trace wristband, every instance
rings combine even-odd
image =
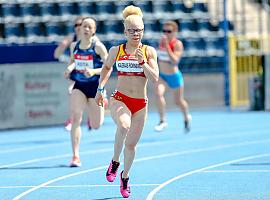
[[[104,93],[104,87],[102,88],[97,88],[97,92]]]
[[[144,59],[143,61],[138,64],[140,65],[144,65],[145,63]]]

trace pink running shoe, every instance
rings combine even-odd
[[[70,163],[70,167],[80,167],[82,165],[79,157],[76,157],[74,156],[71,161]]]
[[[129,197],[131,193],[129,183],[128,184],[129,178],[122,178],[122,176],[123,170],[120,174],[120,192],[123,197],[123,198],[127,198]]]
[[[72,124],[71,119],[67,119],[64,124],[64,126],[67,131],[71,131]]]
[[[109,182],[113,182],[115,180],[117,173],[120,163],[116,161],[114,161],[112,160],[106,173],[106,178]]]

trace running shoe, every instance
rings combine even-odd
[[[106,178],[109,182],[113,182],[115,180],[117,173],[120,163],[121,162],[114,161],[112,160],[106,173]]]
[[[70,167],[81,167],[81,165],[82,165],[79,157],[74,156],[71,161],[70,163]]]
[[[188,120],[185,120],[184,123],[184,129],[185,133],[186,133],[190,132],[191,128],[191,125],[192,117],[189,113],[188,118]]]
[[[71,119],[69,119],[65,121],[64,126],[65,127],[66,131],[71,131],[72,125]]]
[[[128,198],[130,196],[131,192],[130,187],[128,181],[129,183],[129,178],[122,178],[122,176],[123,170],[120,174],[120,192],[123,197],[124,198]]]
[[[164,131],[162,130],[168,126],[168,124],[166,122],[160,121],[158,125],[155,126],[154,130],[159,132],[162,131]]]

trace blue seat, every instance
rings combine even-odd
[[[126,6],[131,5],[131,2],[125,1],[116,1],[115,4],[115,14],[120,14],[121,16],[122,12]]]
[[[58,10],[56,4],[52,3],[43,3],[38,5],[40,5],[40,14],[43,20],[46,21],[50,20],[53,16],[57,16],[59,15]]]
[[[4,24],[0,24],[0,38],[4,38]]]
[[[96,13],[95,8],[95,7],[94,3],[90,2],[81,2],[77,3],[78,10],[78,14],[81,15],[85,15],[94,14]]]
[[[21,43],[22,41],[22,39],[24,35],[23,30],[21,26],[21,24],[15,23],[6,23],[4,26],[4,34],[5,40],[9,43]]]
[[[58,41],[60,35],[63,35],[63,30],[59,23],[55,22],[50,22],[46,23],[46,35],[48,39],[48,41],[53,42]]]
[[[14,21],[14,19],[20,15],[20,10],[17,4],[11,4],[5,3],[3,4],[2,5],[2,14],[4,18],[5,23],[10,23],[8,22]]]
[[[143,40],[142,43],[148,45],[149,45],[157,49],[159,46],[159,40],[157,39],[146,39],[148,40]]]
[[[188,13],[192,13],[192,7],[188,7],[183,3],[177,1],[173,1],[171,2],[172,4],[172,10],[175,12]]]
[[[18,38],[21,34],[19,26],[19,24],[10,23],[6,23],[8,24],[5,24],[4,28],[4,32],[5,38],[12,36],[17,36]]]
[[[199,32],[201,30],[206,30],[211,31],[211,25],[209,21],[207,20],[197,20],[197,24]]]
[[[190,38],[182,41],[184,46],[184,55],[187,57],[202,57],[204,54],[205,46],[206,48],[204,41],[202,39],[198,38]]]
[[[207,19],[209,18],[208,9],[206,3],[200,2],[195,2],[197,3],[193,3],[192,12],[192,14],[193,18],[202,19]]]
[[[184,4],[176,1],[172,1],[172,6],[173,12],[184,12]]]
[[[44,38],[45,34],[46,33],[42,32],[41,24],[39,23],[35,23],[31,22],[33,23],[25,23],[24,25],[25,35],[27,43],[28,43],[39,42],[37,43],[44,41]]]
[[[205,50],[206,48],[206,43],[204,39],[202,38],[197,38],[196,42],[195,40],[196,47],[200,50]]]
[[[97,34],[105,34],[104,23],[104,21],[96,21],[97,30],[96,31]]]
[[[206,3],[201,2],[197,2],[193,4],[193,12],[208,12],[208,8]]]
[[[100,15],[113,14],[115,13],[116,7],[114,3],[113,2],[103,1],[99,1],[101,2],[97,2],[96,5],[96,14]]]
[[[193,31],[197,31],[197,25],[195,21],[193,20],[179,20],[179,27],[180,31],[187,30]]]
[[[136,1],[135,0],[134,5],[139,6],[142,10],[143,13],[151,13],[153,12],[153,8],[152,1]]]
[[[26,37],[35,36],[40,36],[42,35],[41,30],[41,28],[40,23],[25,23],[24,26],[25,31],[25,35]]]
[[[73,34],[74,32],[74,22],[72,21],[66,21],[66,23],[65,21],[63,25],[64,27],[65,33],[68,34]]]
[[[114,33],[123,33],[124,29],[123,22],[119,20],[105,20],[104,22],[103,20],[104,26],[104,32],[105,34]]]
[[[224,41],[222,39],[218,38],[205,38],[206,46],[206,52],[208,56],[215,57],[223,57],[225,52],[224,51],[224,47],[223,49],[224,45],[223,43]]]
[[[184,37],[197,37],[198,33],[197,32],[197,26],[196,21],[192,20],[178,20],[179,24],[179,28],[180,34]]]
[[[20,4],[20,14],[23,19],[23,21],[29,21],[33,20],[34,15],[35,16],[39,16],[40,14],[36,4],[28,3],[26,4]]]
[[[201,37],[206,37],[210,35],[213,30],[211,23],[210,24],[209,20],[197,20],[197,26],[198,32]]]
[[[163,12],[170,13],[174,11],[172,3],[171,3],[168,1],[153,1],[153,12]]]
[[[158,20],[144,20],[144,27],[145,31],[160,32],[161,32],[161,28],[160,24]]]
[[[76,14],[75,9],[75,7],[73,3],[69,2],[62,2],[64,3],[60,3],[58,4],[59,10],[59,15],[60,15],[62,19],[67,19],[71,17],[71,16]]]

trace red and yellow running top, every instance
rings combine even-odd
[[[126,44],[121,44],[120,46],[119,44],[119,49],[115,60],[116,62],[116,67],[118,72],[118,76],[140,76],[145,77],[145,75],[143,69],[139,64],[137,58],[132,54],[127,54],[125,50],[126,46]],[[147,45],[141,45],[140,49],[141,48],[143,52],[145,60],[147,60],[147,52],[146,54]]]

